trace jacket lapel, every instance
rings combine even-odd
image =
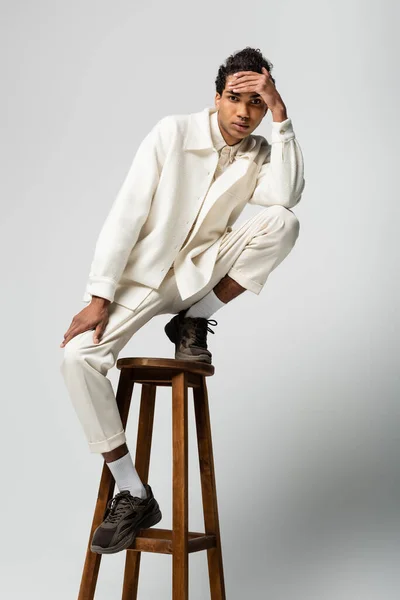
[[[209,211],[222,195],[226,192],[243,177],[244,177],[253,163],[254,158],[257,153],[256,147],[256,139],[250,134],[246,141],[237,152],[235,161],[226,168],[223,172],[210,186],[194,228],[187,243],[188,246],[199,229]],[[215,153],[215,163],[211,166],[215,170],[218,160],[218,154],[213,145],[210,129],[210,114],[216,111],[216,107],[208,107],[202,111],[190,115],[189,123],[187,133],[183,145],[184,151],[200,153],[209,165],[211,163],[210,155]]]

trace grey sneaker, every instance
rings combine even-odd
[[[116,553],[132,545],[139,530],[143,528],[148,528],[156,524],[161,520],[162,516],[159,506],[153,495],[150,485],[144,484],[147,494],[147,498],[143,499],[137,497],[133,497],[128,490],[124,490],[118,493],[108,502],[104,520],[94,532],[91,542],[90,548],[92,552],[101,554]]]
[[[212,355],[207,346],[207,332],[216,333],[207,325],[218,325],[217,321],[212,319],[189,317],[184,316],[188,309],[184,309],[172,318],[165,326],[164,330],[167,336],[175,345],[175,359],[212,363]]]

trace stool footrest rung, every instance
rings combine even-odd
[[[153,528],[143,529],[139,531],[132,546],[128,547],[126,551],[154,552],[153,553],[173,554],[172,530],[151,527]],[[209,534],[197,532],[188,532],[188,553],[209,549],[208,548],[216,547],[216,536],[213,534]]]

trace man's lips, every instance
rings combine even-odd
[[[249,127],[249,125],[245,125],[240,123],[234,123],[232,124],[238,128],[238,129],[243,131],[244,130],[248,129]]]

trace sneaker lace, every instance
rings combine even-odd
[[[104,522],[114,523],[118,522],[119,519],[125,515],[127,508],[132,508],[136,512],[139,510],[137,505],[140,501],[140,499],[133,498],[125,494],[121,495],[119,492],[114,498],[110,499],[107,505],[108,512],[106,518],[105,516]]]

